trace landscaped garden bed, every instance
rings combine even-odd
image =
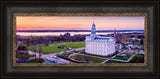
[[[100,57],[109,58],[109,56],[104,56],[92,54],[86,53],[82,53],[82,54],[94,56]]]
[[[71,56],[71,58],[77,61],[86,62],[99,63],[101,63],[107,59],[104,59],[93,57],[83,55],[77,54],[75,54]]]
[[[67,54],[62,54],[57,57],[65,58],[68,58],[69,55],[73,53],[65,53]]]

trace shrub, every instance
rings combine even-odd
[[[59,48],[63,49],[67,47],[65,46],[58,46],[58,48]]]
[[[131,59],[130,63],[144,63],[144,55],[142,54],[137,54],[136,56]]]
[[[144,58],[141,56],[139,56],[138,60],[139,58],[138,63],[144,63]]]
[[[28,62],[33,63],[41,63],[45,61],[45,60],[41,58],[42,59],[33,59],[28,61]]]
[[[27,51],[29,49],[27,47],[23,45],[24,46],[18,46],[18,50],[21,51]]]

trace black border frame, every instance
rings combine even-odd
[[[148,2],[140,1],[133,1],[135,2],[128,1],[122,2],[102,1],[93,1],[95,2],[87,1],[81,1],[77,2],[71,1],[65,1],[59,2],[61,1],[49,2],[36,2],[30,1],[32,2],[3,2],[1,7],[2,11],[2,15],[1,38],[1,58],[2,77],[54,77],[75,77],[87,77],[91,78],[96,77],[102,78],[107,77],[143,77],[151,77],[158,78],[159,76],[159,23],[159,6],[158,1],[146,1]],[[5,60],[7,57],[6,53],[4,53],[7,49],[7,44],[6,46],[7,40],[7,21],[7,17],[6,19],[7,13],[7,7],[18,6],[16,7],[24,6],[28,6],[32,7],[39,6],[60,6],[64,5],[77,6],[87,5],[92,6],[92,7],[96,5],[97,6],[102,6],[106,5],[107,3],[107,6],[123,6],[127,7],[128,5],[131,6],[141,6],[143,7],[148,6],[152,6],[154,9],[154,23],[153,27],[154,31],[154,41],[152,40],[154,43],[154,52],[157,52],[153,54],[154,63],[153,72],[139,73],[85,73],[81,72],[75,73],[39,73],[41,72],[33,73],[34,72],[27,73],[9,72],[7,72],[7,60]]]

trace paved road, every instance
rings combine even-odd
[[[110,58],[109,58],[103,62],[101,63],[104,63],[110,60],[116,56],[117,56],[117,54],[115,55]]]
[[[107,59],[103,62],[101,63],[104,63],[115,57],[116,55],[110,58],[101,57],[90,55],[82,54],[78,53],[80,55],[83,55],[93,57],[104,59]],[[76,54],[78,54],[76,53],[71,54],[68,58],[69,58],[74,61],[81,62],[83,61],[81,61],[75,60],[70,57],[71,55]],[[91,63],[91,62],[90,61],[90,63]]]
[[[128,62],[137,54],[135,54],[131,56],[127,61]]]
[[[111,60],[124,62],[129,62],[136,54],[132,55],[128,60],[124,60],[116,59],[111,59]]]
[[[58,63],[74,63],[72,62],[58,57],[54,58],[52,57],[58,55],[65,53],[63,52],[56,52],[58,53],[49,54],[45,55],[47,54],[41,54],[41,57],[40,58],[42,58],[46,60],[46,59],[52,61],[54,61]],[[29,51],[28,52],[29,54],[36,55],[36,58],[39,58],[39,54],[40,53]],[[77,48],[76,51],[82,50],[86,48],[84,47],[82,48]],[[72,52],[73,50],[74,49],[66,51],[67,52]],[[31,56],[29,59],[34,59],[35,57],[32,58]]]
[[[116,55],[117,57],[117,54],[112,57],[101,63],[104,63],[110,60],[119,61],[124,62],[128,62],[137,54],[132,55],[128,60],[123,60],[117,59],[113,59]]]
[[[52,57],[55,56],[60,55],[64,53],[64,50],[63,52],[59,52],[51,54],[46,54],[48,55],[44,54],[43,55],[42,53],[40,58],[42,58],[46,60],[46,59],[52,61],[54,61],[58,63],[74,63],[72,62],[58,57],[54,58]],[[137,54],[135,54],[132,56],[127,60],[126,60],[112,59],[116,56],[118,55],[114,55],[113,57],[109,58],[99,57],[90,55],[82,54],[80,55],[84,55],[94,57],[106,59],[104,62],[101,63],[103,63],[108,62],[106,61],[112,60],[124,62],[128,62]],[[29,54],[36,55],[36,58],[39,58],[39,53],[34,52],[30,51],[28,51]],[[85,49],[85,47],[81,48],[77,48],[76,51],[79,51]],[[70,50],[66,51],[67,53],[70,52],[71,52],[75,49]],[[35,57],[30,57],[29,60],[31,59],[35,59]]]

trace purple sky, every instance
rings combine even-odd
[[[82,16],[71,16],[73,17],[67,16],[17,16],[16,20],[16,24],[17,30],[90,30],[93,22],[94,21],[97,30],[113,30],[115,27],[118,30],[144,30],[144,16]]]

